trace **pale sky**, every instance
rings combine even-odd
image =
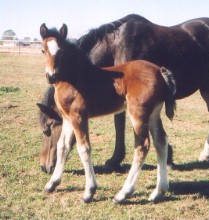
[[[48,27],[56,27],[59,29],[63,23],[67,24],[69,32],[67,37],[74,38],[78,38],[89,31],[89,29],[97,27],[105,23],[111,22],[132,13],[138,14],[157,24],[168,26],[174,25],[190,19],[201,17],[209,17],[209,0],[0,0],[0,39],[4,31],[11,29],[16,33],[16,37],[21,38],[28,37],[40,39],[39,30],[41,24],[45,22]]]

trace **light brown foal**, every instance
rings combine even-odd
[[[157,177],[157,185],[149,199],[154,201],[165,193],[168,189],[168,184],[166,167],[167,159],[167,148],[168,144],[167,137],[162,125],[160,113],[165,102],[166,114],[171,120],[174,114],[175,104],[174,96],[175,90],[175,84],[171,72],[146,61],[135,61],[117,66],[105,68],[99,68],[91,64],[74,43],[73,44],[66,40],[67,32],[67,26],[63,25],[59,32],[55,29],[49,30],[44,23],[39,30],[43,39],[43,45],[46,61],[46,75],[49,82],[55,86],[55,101],[63,119],[62,132],[57,147],[57,160],[55,168],[50,180],[45,187],[45,191],[52,192],[61,181],[65,162],[68,154],[71,149],[71,144],[74,133],[76,138],[78,151],[84,167],[86,179],[86,185],[83,200],[86,202],[91,202],[96,191],[97,185],[91,158],[91,149],[88,126],[88,118],[118,113],[127,109],[129,115],[133,126],[135,142],[134,147],[134,155],[132,165],[127,178],[121,190],[114,198],[114,203],[121,203],[133,193],[139,172],[144,162],[150,147],[149,130],[150,130],[158,156]]]

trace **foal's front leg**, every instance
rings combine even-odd
[[[69,152],[70,151],[72,146],[71,143],[73,140],[74,135],[72,126],[69,120],[65,119],[63,119],[62,131],[58,142],[57,145],[57,159],[55,168],[53,173],[51,177],[49,182],[45,185],[45,191],[50,192],[54,191],[57,185],[59,185],[61,181],[62,175],[64,170],[64,166]]]
[[[81,122],[79,123],[75,122],[74,125],[74,130],[76,138],[77,144],[77,149],[82,162],[84,167],[86,180],[86,185],[84,194],[82,198],[84,202],[88,203],[91,202],[96,191],[97,187],[96,179],[95,175],[91,158],[91,148],[89,139],[88,124],[88,120],[86,119],[81,119]]]

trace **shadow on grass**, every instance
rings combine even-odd
[[[104,166],[106,165],[98,165],[94,166],[94,170],[96,174],[102,174],[100,175],[104,174],[119,173],[123,174],[124,173],[128,173],[130,169],[131,165],[129,164],[123,164],[122,166],[118,167],[115,169],[109,169],[111,168]],[[84,169],[79,169],[81,170],[65,170],[65,173],[72,173],[76,175],[84,175]],[[157,166],[152,165],[144,164],[142,170],[153,170],[157,168]]]
[[[209,199],[209,181],[183,181],[179,182],[175,182],[169,184],[169,192],[172,193],[168,196],[165,196],[161,198],[154,202],[153,201],[154,204],[167,202],[181,200],[181,198],[175,196],[184,195],[196,195],[199,197],[203,197],[207,199]],[[136,197],[140,198],[140,194],[135,193],[131,198],[131,200],[128,199],[121,204],[126,205],[137,205],[137,204],[141,205],[145,205],[151,203],[148,199],[144,199],[135,201],[131,201],[133,197],[138,198]],[[148,188],[154,188],[154,186]]]
[[[181,164],[173,164],[172,166],[172,170],[183,171],[191,171],[197,169],[197,170],[200,169],[204,170],[209,169],[209,162],[200,162],[196,161],[194,162],[187,163]],[[94,166],[94,170],[96,174],[102,174],[121,173],[121,174],[129,172],[131,165],[132,164],[123,164],[123,165],[116,167],[118,168],[112,169],[109,167],[104,166],[106,165],[98,165]],[[84,175],[84,169],[79,169],[81,170],[65,170],[66,173],[72,173],[76,175]],[[148,164],[144,164],[142,168],[142,170],[153,170],[157,169],[157,166],[155,165]]]
[[[58,189],[57,188],[57,192],[65,192],[68,191],[66,192],[80,191],[84,191],[85,190],[84,187],[77,187],[67,186],[69,187]]]
[[[135,201],[127,200],[126,200],[121,204],[124,205],[145,205],[153,203],[155,204],[160,203],[171,201],[174,201],[179,200],[179,199],[172,196],[167,197],[165,196],[161,198],[154,202],[149,201],[148,199],[143,199]]]
[[[169,191],[175,195],[185,195],[194,194],[198,194],[202,197],[209,198],[209,181],[184,181],[180,182],[176,182],[170,183],[169,190]]]
[[[168,196],[165,196],[158,200],[153,203],[161,203],[170,201],[181,200],[181,198],[177,198],[176,195],[190,195],[195,194],[200,197],[209,198],[209,181],[183,181],[179,182],[170,182],[169,187],[169,192],[172,193]],[[209,168],[209,163],[207,162],[192,162],[188,163],[176,165],[176,163],[173,168],[174,170],[181,171],[191,171],[197,169],[201,169],[205,170]],[[113,170],[108,169],[104,166],[94,166],[95,173],[98,174],[110,174],[115,172],[122,173],[126,173],[128,172],[130,168],[130,164],[124,164],[119,168],[121,169]],[[135,201],[127,199],[128,200],[124,201],[123,205],[145,205],[151,202],[147,199],[135,200]],[[84,170],[83,169],[79,170],[68,170],[64,172],[71,173],[72,173],[76,175],[84,175]],[[83,188],[76,188],[68,187],[65,189],[59,191],[81,191],[85,189]],[[152,170],[156,169],[156,166],[145,164],[143,166],[143,170]],[[98,199],[94,199],[94,202],[99,202],[104,201],[110,199],[110,198],[103,197],[103,198]],[[139,194],[135,193],[131,198],[136,197],[134,198],[139,198],[142,196]],[[148,188],[153,188],[153,190],[155,186],[151,186]]]
[[[196,161],[194,162],[187,163],[181,164],[174,164],[172,167],[173,170],[184,171],[191,171],[196,169],[200,169],[204,170],[205,169],[209,169],[209,162],[202,162]]]
[[[154,203],[154,204],[167,202],[181,200],[181,198],[177,196],[182,195],[195,195],[198,197],[209,199],[209,181],[182,181],[180,182],[171,182],[169,185],[169,189],[170,195],[168,196],[164,196],[156,201],[152,203]],[[131,198],[126,200],[120,205],[145,205],[151,203],[148,199],[140,199],[143,194],[139,193],[135,193],[130,197]],[[68,186],[68,187],[61,189],[57,189],[57,192],[66,192],[81,191],[85,191],[84,187],[72,187]],[[100,198],[94,198],[92,202],[100,202],[114,199],[112,198],[104,196],[103,196]],[[98,190],[110,190],[108,189],[102,188],[98,187]],[[151,186],[147,188],[149,188],[154,189],[154,185]]]

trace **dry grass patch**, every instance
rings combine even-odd
[[[208,115],[206,107],[198,92],[186,99],[177,102],[177,114],[172,123],[163,116],[163,121],[171,143],[174,148],[174,162],[178,164],[177,169],[169,172],[170,186],[170,192],[165,196],[164,200],[156,204],[148,202],[148,197],[156,185],[156,155],[153,146],[146,161],[146,165],[140,175],[135,194],[123,205],[112,205],[112,198],[122,186],[128,173],[104,173],[101,167],[112,154],[114,145],[114,128],[112,116],[90,121],[90,131],[93,150],[93,159],[99,188],[95,196],[95,201],[90,204],[85,204],[80,201],[85,185],[85,178],[82,165],[77,153],[74,149],[65,167],[65,171],[62,182],[54,193],[48,194],[43,191],[43,187],[50,177],[42,172],[39,167],[39,155],[41,147],[42,132],[39,127],[38,120],[36,102],[40,101],[47,86],[43,73],[43,56],[22,56],[0,55],[0,177],[0,219],[7,219],[208,219],[209,195],[209,165],[205,163],[198,163],[197,159],[202,149],[208,130]],[[133,138],[131,125],[127,119],[126,136],[127,154],[123,164],[128,169],[132,161],[133,149]]]

